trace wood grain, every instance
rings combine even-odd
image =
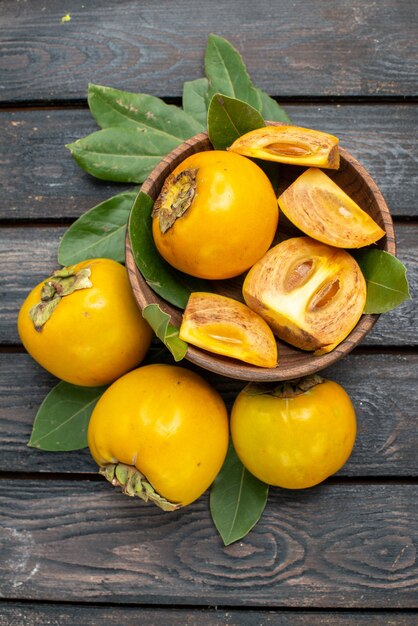
[[[44,453],[25,447],[37,406],[56,381],[18,348],[16,313],[26,293],[56,266],[56,248],[67,223],[101,201],[127,187],[94,179],[80,170],[63,145],[98,129],[85,105],[88,81],[153,94],[179,104],[183,82],[203,76],[203,54],[210,31],[227,37],[242,53],[255,83],[282,101],[296,124],[331,132],[367,168],[379,185],[393,215],[403,220],[396,224],[399,257],[406,264],[414,298],[417,294],[417,225],[404,222],[417,217],[416,120],[417,13],[415,0],[368,2],[345,0],[292,1],[204,0],[119,1],[73,0],[65,7],[61,0],[2,0],[0,14],[0,107],[0,150],[0,221],[0,300],[0,599],[0,626],[193,625],[225,624],[240,626],[411,626],[418,622],[418,512],[417,347],[418,315],[413,301],[381,317],[362,347],[324,373],[344,386],[353,399],[358,417],[358,435],[353,455],[337,477],[313,489],[298,492],[272,489],[263,519],[245,539],[225,549],[210,520],[207,495],[186,509],[168,514],[123,496],[98,477],[87,450],[63,454]],[[204,373],[230,406],[243,383]],[[68,11],[72,20],[60,23]]]
[[[2,542],[0,549],[0,594],[9,599],[63,600],[77,602],[157,603],[167,605],[290,606],[300,609],[306,607],[417,608],[418,562],[415,555],[418,538],[418,485],[390,485],[324,484],[314,489],[299,492],[272,489],[262,520],[246,539],[224,548],[210,520],[206,496],[184,510],[168,514],[151,505],[144,505],[114,491],[108,484],[76,481],[4,481],[0,482]]]
[[[183,82],[202,76],[204,52],[208,33],[214,32],[227,38],[239,49],[256,84],[276,96],[407,96],[416,94],[416,77],[411,69],[417,61],[415,0],[385,0],[378,3],[359,3],[352,0],[337,0],[331,4],[326,0],[308,3],[303,0],[288,2],[221,0],[214,2],[179,2],[174,10],[170,0],[136,2],[127,0],[118,3],[117,22],[112,0],[73,0],[70,7],[71,21],[60,23],[65,10],[60,0],[51,0],[42,8],[38,3],[3,0],[0,39],[1,101],[6,102],[45,101],[84,98],[88,81],[129,90],[138,90],[163,96],[180,96]]]
[[[2,315],[0,321],[0,344],[14,344],[19,342],[16,327],[16,322],[18,311],[26,295],[35,284],[44,279],[57,267],[56,256],[59,239],[65,232],[66,228],[45,226],[34,229],[30,227],[0,227],[0,266],[2,270],[0,277],[0,296],[2,300]],[[392,312],[382,315],[362,345],[379,345],[400,346],[415,345],[418,325],[418,312],[412,300],[404,303]],[[416,297],[418,281],[418,261],[416,255],[417,226],[406,224],[396,224],[398,248],[398,257],[407,265],[412,297]]]
[[[54,220],[75,218],[105,199],[130,187],[98,180],[81,171],[64,145],[98,129],[87,108],[8,111],[0,111],[0,126],[4,129],[0,139],[0,156],[3,166],[0,170],[0,185],[2,189],[2,201],[0,205],[0,219],[13,220]],[[338,136],[342,146],[349,150],[368,170],[380,187],[393,216],[418,216],[415,196],[418,179],[416,164],[417,155],[415,133],[418,106],[412,104],[408,105],[303,105],[286,104],[285,108],[296,124],[325,131]]]
[[[397,611],[369,611],[365,613],[357,611],[330,612],[320,611],[293,611],[237,609],[220,610],[214,609],[162,608],[79,606],[59,604],[10,603],[1,607],[0,626],[131,626],[135,624],[151,626],[323,626],[416,626],[418,615],[415,611],[404,613]]]
[[[358,430],[356,444],[351,457],[337,476],[344,477],[390,476],[397,477],[418,477],[418,430],[412,426],[418,421],[418,389],[416,383],[418,376],[418,355],[399,355],[391,354],[361,355],[351,354],[339,363],[324,371],[324,376],[340,383],[351,397],[357,414]],[[0,457],[0,472],[53,473],[75,473],[97,474],[97,468],[87,450],[68,453],[47,453],[27,447],[34,418],[39,405],[56,381],[25,354],[2,353],[0,357]],[[203,375],[222,395],[229,409],[244,383],[214,375],[187,364],[191,368]]]

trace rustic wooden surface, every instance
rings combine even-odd
[[[256,83],[282,102],[295,122],[339,135],[342,145],[366,166],[381,189],[394,218],[399,257],[407,265],[412,295],[416,298],[418,280],[416,182],[417,72],[417,13],[415,0],[368,2],[358,0],[276,1],[231,0],[162,2],[124,0],[120,2],[71,0],[64,5],[60,0],[2,0],[0,12],[0,446],[0,626],[165,624],[310,625],[410,625],[418,623],[418,426],[418,322],[414,299],[382,317],[359,348],[324,373],[344,386],[353,399],[358,415],[358,439],[351,459],[337,475],[316,488],[301,492],[272,489],[264,516],[247,538],[225,549],[210,520],[207,495],[186,509],[169,515],[115,493],[98,475],[87,450],[64,454],[43,453],[26,447],[37,406],[56,382],[24,353],[16,331],[16,312],[29,289],[56,267],[56,247],[67,225],[89,207],[128,187],[96,180],[79,170],[64,145],[97,129],[85,105],[88,81],[158,95],[179,105],[183,81],[201,77],[207,34],[214,31],[238,46]],[[230,407],[242,383],[208,374]],[[60,23],[67,11],[72,21]]]

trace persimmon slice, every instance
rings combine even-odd
[[[366,300],[366,283],[360,268],[354,258],[346,251],[320,243],[308,237],[297,237],[286,240],[272,248],[252,268],[247,275],[243,287],[243,295],[248,306],[265,320],[279,338],[301,349],[321,354],[331,351],[348,335],[360,319]]]
[[[342,248],[359,248],[375,242],[385,235],[385,231],[340,188],[328,175],[316,168],[309,168],[292,183],[281,195],[278,200],[279,206],[288,219],[302,231],[314,239],[330,245]]]
[[[265,321],[257,314],[242,303],[227,297],[212,293],[194,292],[190,297],[184,312],[179,334],[181,339],[205,350],[263,367],[277,367],[277,346],[273,333]]]
[[[311,129],[288,125],[266,126],[247,133],[238,138],[228,149],[228,150],[245,156],[284,163],[306,166],[311,166],[338,169],[339,163],[338,138],[324,132]]]

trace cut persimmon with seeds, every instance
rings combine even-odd
[[[193,345],[211,352],[236,359],[262,367],[277,367],[277,345],[272,331],[265,321],[257,314],[242,303],[225,296],[203,292],[193,292],[190,297],[184,312],[179,334],[181,339]]]
[[[360,319],[366,300],[366,283],[360,268],[354,258],[346,251],[323,244],[308,237],[297,237],[286,240],[272,248],[248,273],[243,286],[243,294],[247,305],[264,319],[279,338],[301,349],[313,351],[317,354],[329,352],[345,339]]]
[[[278,200],[279,206],[288,219],[304,233],[321,242],[340,248],[358,248],[374,243],[384,235],[385,231],[340,188],[328,175],[316,168],[309,168],[292,183],[280,196]]]
[[[282,125],[278,126],[267,126],[249,132],[241,136],[230,146],[228,150],[245,156],[295,165],[310,166],[338,169],[339,163],[338,138],[325,132],[289,125]]]

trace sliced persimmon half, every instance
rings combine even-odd
[[[308,237],[297,237],[283,241],[268,251],[251,269],[244,280],[243,293],[245,301],[249,307],[263,317],[279,338],[298,348],[321,354],[329,352],[345,339],[358,322],[364,309],[366,298],[366,283],[359,266],[353,257],[346,251],[323,244]]]
[[[202,292],[195,292],[190,295],[183,317],[179,333],[180,338],[189,343],[205,350],[262,367],[271,368],[276,367],[278,357],[276,340],[271,329],[261,317],[242,303],[228,297],[217,294]]]
[[[325,173],[316,168],[309,168],[294,181],[278,198],[279,207],[291,222],[307,235],[323,243],[342,248],[358,248],[374,243],[384,235],[385,231]]]
[[[249,132],[241,136],[227,149],[245,156],[295,165],[321,167],[325,168],[338,169],[340,161],[338,147],[339,141],[337,137],[321,131],[289,125],[282,125],[278,126],[266,126]]]

